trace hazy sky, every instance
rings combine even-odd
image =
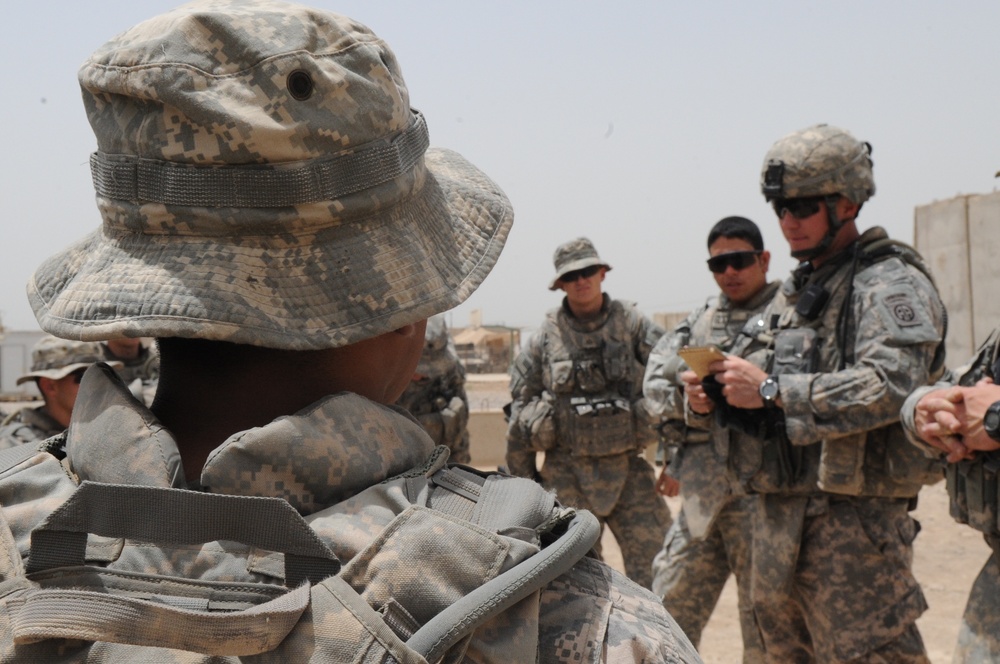
[[[317,1],[310,4],[343,12],[369,25],[393,47],[401,63],[414,106],[425,112],[433,145],[454,148],[489,173],[508,193],[516,210],[515,224],[503,256],[480,290],[450,316],[452,325],[466,325],[470,309],[481,309],[486,323],[533,327],[560,298],[547,290],[554,247],[569,238],[588,235],[614,269],[604,285],[612,296],[636,300],[646,312],[690,310],[717,290],[705,265],[707,229],[721,217],[737,213],[758,221],[773,252],[772,277],[783,277],[793,266],[775,219],[758,191],[758,176],[765,151],[780,136],[820,121],[840,126],[872,144],[878,193],[864,208],[858,226],[884,225],[896,238],[912,241],[914,206],[960,194],[992,192],[1000,162],[997,28],[1000,8],[997,0],[785,2],[506,2]],[[6,216],[0,249],[0,318],[11,329],[36,329],[23,287],[39,261],[99,225],[87,161],[96,144],[85,117],[76,80],[76,69],[97,46],[129,26],[177,4],[151,0],[67,0],[17,4],[5,9],[0,74],[5,103],[0,104],[0,144],[4,145],[0,190]]]

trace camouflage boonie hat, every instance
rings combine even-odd
[[[58,381],[78,370],[87,368],[97,362],[104,361],[98,343],[66,340],[47,335],[36,343],[32,351],[32,366],[30,372],[19,377],[16,381],[17,385],[42,377]],[[109,362],[115,369],[122,368],[122,362]]]
[[[443,375],[455,369],[458,358],[443,316],[435,316],[428,319],[425,334],[424,348],[421,357],[415,370],[415,374],[426,376],[434,376]]]
[[[206,338],[290,350],[322,349],[350,344],[412,323],[460,304],[477,288],[495,264],[512,224],[511,204],[497,185],[454,151],[429,150],[424,116],[410,107],[408,92],[392,50],[364,26],[337,14],[266,0],[210,0],[192,3],[131,28],[97,50],[78,72],[84,101],[99,146],[90,163],[104,227],[40,266],[27,288],[40,327],[59,336],[92,340],[129,336]]]
[[[860,205],[875,194],[870,144],[858,140],[845,130],[825,124],[820,124],[790,134],[776,141],[765,157],[761,173],[761,187],[766,200],[840,194]]]
[[[553,260],[556,271],[556,275],[550,283],[549,290],[557,290],[560,278],[567,273],[595,265],[604,266],[609,272],[613,267],[601,260],[593,244],[588,238],[581,237],[562,244],[555,250]]]

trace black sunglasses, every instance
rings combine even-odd
[[[807,218],[819,212],[821,205],[827,197],[824,196],[816,196],[812,197],[781,199],[776,199],[772,201],[772,205],[775,212],[779,219],[783,217],[786,212],[794,218],[799,220]]]
[[[79,384],[81,381],[83,376],[87,369],[79,369],[69,374],[72,378],[74,383]]]
[[[601,267],[600,265],[595,265],[580,269],[568,272],[562,275],[559,279],[560,282],[568,283],[572,283],[576,281],[580,278],[589,278],[597,274]]]
[[[757,258],[762,252],[756,251],[738,251],[721,254],[708,259],[707,263],[711,272],[718,274],[724,273],[729,266],[739,271],[745,269],[756,262]]]

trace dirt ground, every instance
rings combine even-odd
[[[958,632],[960,620],[971,585],[991,552],[978,532],[958,524],[948,514],[948,501],[943,482],[922,490],[915,517],[923,527],[914,544],[914,571],[922,586],[930,609],[917,621],[932,663],[947,664],[951,659]],[[732,576],[703,635],[700,650],[706,664],[732,664],[741,662],[742,647],[737,612],[736,585]],[[611,533],[606,531],[602,541],[607,562],[622,570],[620,553]],[[667,501],[675,515],[680,503],[672,499]]]

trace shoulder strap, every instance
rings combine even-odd
[[[597,519],[588,511],[563,508],[556,504],[553,495],[531,480],[494,474],[485,477],[466,468],[452,466],[439,470],[429,478],[429,484],[443,490],[451,496],[433,496],[431,507],[466,519],[489,530],[498,531],[511,526],[530,527],[541,533],[560,533],[556,539],[538,553],[482,585],[441,612],[411,636],[406,644],[430,661],[437,661],[451,647],[479,626],[568,571],[590,551],[600,536],[601,527]],[[470,513],[468,503],[475,504]]]
[[[935,285],[935,280],[928,266],[919,252],[909,244],[895,239],[886,237],[866,244],[861,249],[861,259],[870,264],[893,257],[899,258],[920,271]]]
[[[236,496],[158,487],[106,484],[87,481],[82,483],[66,502],[50,514],[42,524],[31,533],[31,550],[26,571],[30,574],[58,567],[83,566],[88,533],[114,538],[128,538],[154,543],[198,544],[218,540],[234,541],[285,554],[285,583],[294,588],[307,579],[315,583],[340,571],[340,562],[289,503],[279,498]]]

